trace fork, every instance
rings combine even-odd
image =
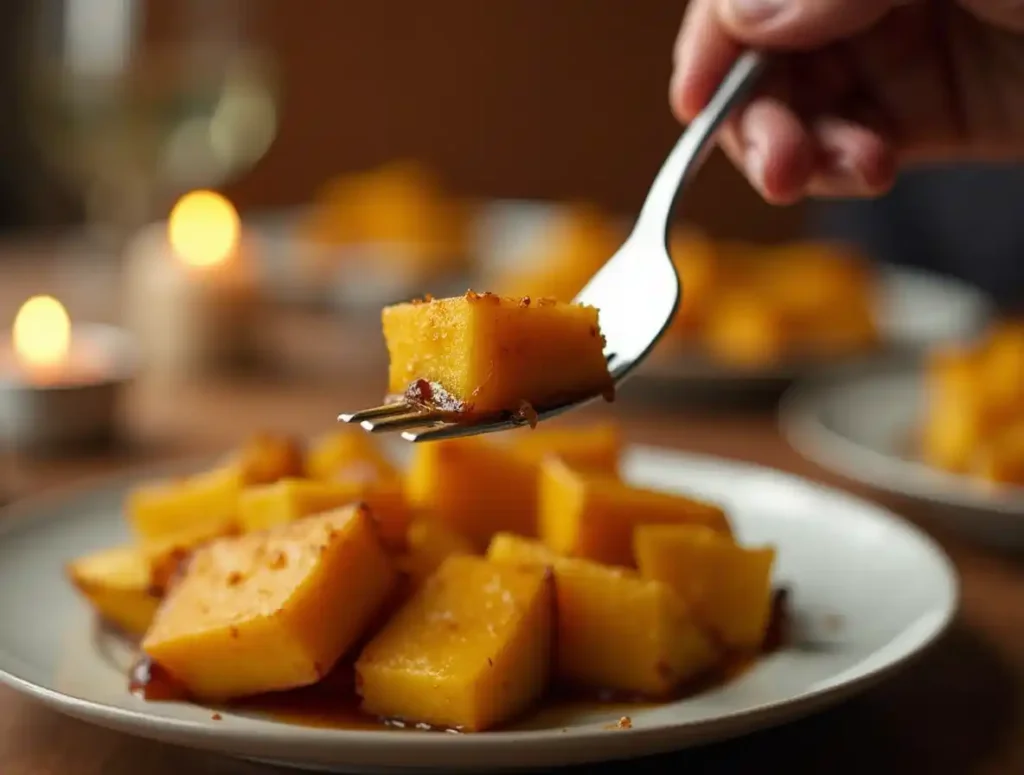
[[[666,330],[678,308],[681,297],[681,281],[667,248],[671,213],[680,188],[696,173],[713,145],[714,134],[736,106],[747,97],[767,65],[763,54],[748,50],[737,60],[704,110],[690,123],[664,162],[649,191],[632,232],[617,252],[591,279],[573,302],[597,308],[606,343],[604,351],[616,387],[643,361]],[[592,398],[544,409],[531,418],[514,415],[501,419],[451,421],[451,414],[401,401],[338,416],[339,421],[358,424],[371,433],[401,431],[405,441],[422,442],[498,432],[548,419],[593,400]]]

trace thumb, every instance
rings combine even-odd
[[[816,48],[861,32],[873,25],[896,6],[905,4],[908,0],[716,0],[720,23],[732,37],[752,47],[786,49],[805,49]]]

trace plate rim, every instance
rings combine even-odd
[[[939,470],[920,461],[908,460],[870,448],[833,429],[820,418],[828,402],[840,392],[887,384],[909,385],[920,384],[922,377],[919,371],[904,366],[843,379],[833,377],[794,385],[782,395],[778,412],[779,428],[786,441],[804,458],[849,480],[870,486],[875,489],[929,503],[1013,516],[1024,516],[1024,487],[1009,487],[1003,492],[981,488],[969,477]]]
[[[21,694],[69,716],[139,736],[238,755],[258,737],[261,750],[278,747],[306,750],[294,758],[310,762],[310,752],[336,746],[355,756],[378,754],[383,742],[397,753],[431,755],[455,745],[461,754],[485,753],[494,747],[529,743],[533,760],[571,748],[574,755],[564,762],[582,763],[653,754],[682,748],[694,743],[725,739],[790,721],[837,702],[875,684],[927,652],[949,628],[959,609],[961,594],[959,575],[952,560],[931,536],[890,509],[847,492],[792,473],[750,462],[650,445],[629,445],[626,453],[648,464],[655,460],[729,467],[740,475],[769,475],[804,488],[811,488],[846,503],[905,535],[925,552],[943,578],[942,610],[934,612],[922,626],[920,617],[901,631],[899,649],[878,666],[862,667],[880,652],[877,648],[858,663],[799,694],[702,719],[615,731],[606,743],[589,752],[582,746],[598,732],[589,726],[578,729],[500,730],[460,736],[422,734],[418,732],[324,729],[249,717],[239,726],[163,716],[75,696],[24,677],[20,658],[6,650],[0,650],[0,681]],[[150,476],[195,469],[213,456],[133,467],[126,471],[92,477],[19,500],[0,509],[0,541],[32,524],[34,517],[73,498],[121,489]],[[633,747],[645,743],[641,751]]]

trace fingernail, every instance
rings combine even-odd
[[[728,0],[732,14],[737,21],[746,24],[759,24],[768,21],[782,10],[786,0]]]
[[[755,188],[762,191],[764,190],[765,176],[765,154],[757,144],[753,143],[747,146],[745,153],[745,165],[748,179]]]
[[[835,173],[851,182],[860,185],[866,185],[866,181],[859,166],[851,155],[843,152],[839,152],[834,157],[832,167]]]

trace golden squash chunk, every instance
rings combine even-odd
[[[689,525],[646,525],[637,527],[634,534],[635,550],[641,575],[668,584],[688,603],[698,621],[722,644],[734,651],[753,652],[760,648],[769,623],[772,593],[771,578],[775,552],[772,548],[743,548],[721,534],[706,527]]]
[[[981,355],[978,351],[947,347],[931,354],[926,368],[927,414],[922,441],[924,458],[931,465],[954,472],[962,472],[968,469],[982,439],[986,436],[991,423],[991,412],[987,403],[986,387],[982,380]]]
[[[300,443],[295,439],[285,435],[265,432],[253,435],[241,448],[234,459],[240,469],[243,482],[247,485],[269,484],[283,478],[300,478],[304,476],[304,452]]]
[[[724,511],[716,505],[675,494],[633,487],[607,475],[575,472],[558,459],[543,462],[540,487],[538,528],[541,539],[559,555],[587,558],[606,564],[634,566],[632,535],[634,527],[644,524],[695,524],[708,526],[728,536],[732,533]]]
[[[353,502],[353,488],[340,484],[300,479],[283,479],[272,484],[244,489],[240,497],[238,510],[240,527],[246,533],[292,522],[303,517],[337,508]]]
[[[1008,484],[1024,486],[1024,415],[1018,422],[1004,429],[982,444],[975,457],[973,468],[974,473],[984,480],[998,484]]]
[[[527,404],[540,410],[572,400],[602,394],[611,397],[614,387],[606,365],[596,309],[544,300],[515,299],[471,292],[462,297],[396,305],[385,309],[381,320],[390,358],[389,389],[394,395],[412,391],[417,399],[447,410],[478,413],[515,412]]]
[[[871,265],[847,246],[835,243],[795,242],[767,250],[760,264],[761,271],[757,273],[758,285],[764,294],[791,319],[808,322],[830,317],[835,310],[870,297],[874,292],[875,277]]]
[[[617,475],[623,450],[623,443],[619,429],[613,423],[598,423],[580,426],[567,426],[556,423],[545,423],[538,428],[507,435],[509,446],[518,456],[539,464],[545,457],[556,456],[574,469],[601,472]]]
[[[237,534],[237,522],[227,526],[216,524],[196,524],[187,530],[179,531],[160,540],[148,540],[139,544],[139,550],[145,559],[150,569],[150,583],[153,589],[161,593],[166,591],[179,574],[181,567],[191,556],[196,549],[214,539]]]
[[[273,484],[244,489],[239,500],[239,523],[243,531],[254,531],[294,521],[303,517],[359,502],[368,506],[372,517],[378,524],[378,534],[386,544],[401,545],[409,518],[400,484],[393,481],[321,481],[297,479],[284,479]]]
[[[492,534],[504,530],[529,535],[536,535],[538,466],[534,463],[521,458],[505,446],[477,437],[416,445],[406,481],[406,493],[412,507],[445,522],[454,530],[470,539],[481,550],[485,548]]]
[[[324,436],[313,443],[307,452],[305,464],[307,475],[313,479],[338,481],[374,481],[396,477],[399,473],[379,448],[373,438],[360,430],[347,429]]]
[[[258,533],[216,540],[196,551],[179,582],[172,587],[142,644],[143,651],[199,699],[222,700],[309,685],[320,680],[365,632],[398,578],[376,535],[372,521],[363,509],[352,507],[318,515]]]
[[[126,506],[129,522],[136,537],[142,542],[173,542],[179,536],[183,543],[193,544],[197,534],[207,538],[231,532],[236,527],[239,497],[243,486],[243,478],[237,465],[227,466],[180,480],[144,485],[134,490],[128,497]]]
[[[463,205],[451,199],[434,173],[415,160],[398,160],[382,166],[364,177],[363,185],[353,206],[359,217],[360,241],[400,246],[402,250],[383,254],[397,261],[419,267],[425,277],[443,270],[458,268],[467,256],[465,248],[467,214]]]
[[[995,326],[988,336],[984,349],[981,380],[985,386],[987,394],[993,408],[1000,413],[1011,412],[1024,412],[1024,320],[1006,320]]]
[[[67,574],[72,582],[86,599],[90,602],[102,618],[130,634],[141,635],[149,626],[160,602],[159,597],[151,591],[149,566],[145,558],[135,546],[118,546],[74,560],[67,566]]]
[[[941,401],[959,401],[969,395],[983,392],[982,379],[983,354],[977,350],[957,345],[938,348],[929,353],[926,365],[926,384],[929,397]]]
[[[529,245],[527,254],[515,257],[506,270],[496,279],[494,287],[504,294],[516,297],[529,296],[533,298],[549,297],[567,303],[572,301],[594,275],[621,246],[626,235],[607,213],[589,203],[577,202],[565,207],[537,245]]]
[[[521,713],[545,691],[549,677],[554,616],[551,577],[548,568],[495,564],[477,556],[451,556],[369,643],[356,662],[356,682],[364,710],[377,716],[472,732],[488,729]]]
[[[704,343],[711,356],[722,362],[739,368],[754,369],[766,367],[782,360],[787,350],[788,342],[786,318],[780,309],[754,292],[732,291],[723,295],[708,313],[704,330]]]
[[[406,552],[400,559],[399,565],[410,577],[415,585],[422,584],[451,555],[473,555],[476,550],[474,543],[440,520],[422,517],[415,520],[409,525],[406,541]]]
[[[982,404],[980,395],[974,395],[960,402],[934,402],[931,407],[931,414],[924,429],[923,456],[926,462],[938,468],[957,473],[965,472],[969,469],[990,425],[988,414]]]
[[[671,695],[686,680],[697,677],[715,665],[719,657],[710,641],[697,627],[683,599],[664,583],[641,578],[636,572],[623,568],[615,568],[584,560],[557,557],[541,543],[509,534],[496,534],[488,550],[488,558],[499,563],[551,565],[555,575],[557,626],[555,640],[557,653],[555,675],[558,680],[571,685],[659,698]]]

